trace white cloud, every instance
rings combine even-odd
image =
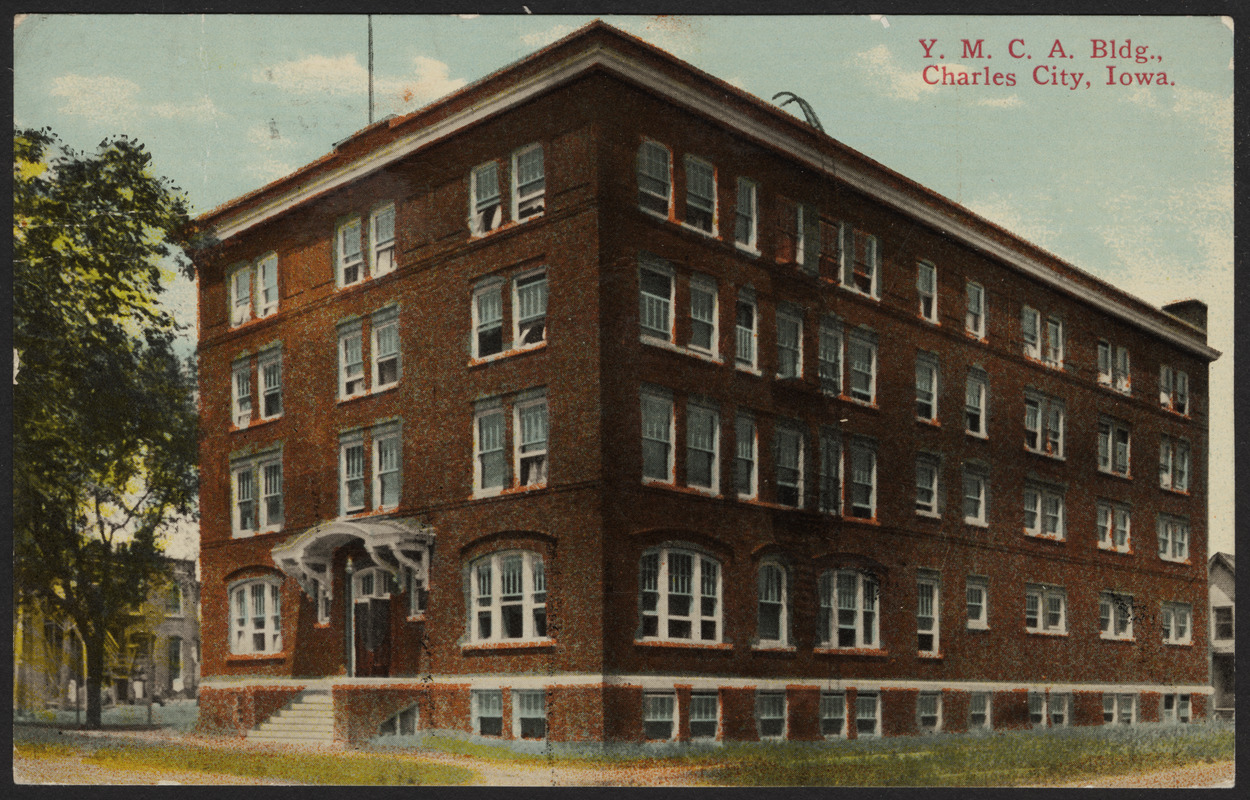
[[[84,117],[95,123],[115,123],[133,119],[137,106],[135,99],[140,89],[138,84],[127,79],[105,75],[91,76],[71,74],[54,78],[50,94],[65,99],[60,111],[66,114]]]
[[[156,116],[168,119],[205,120],[227,116],[224,112],[218,109],[210,98],[202,97],[197,101],[190,103],[160,103],[152,106],[150,110]]]
[[[269,158],[251,165],[245,169],[250,174],[266,182],[272,181],[294,172],[296,166],[270,158]]]
[[[1011,108],[1020,106],[1024,104],[1017,94],[1013,94],[1006,97],[998,98],[986,98],[976,101],[977,105],[992,107]]]
[[[388,79],[377,82],[378,95],[391,97],[396,111],[414,108],[444,96],[461,88],[467,83],[463,78],[450,78],[450,68],[446,63],[424,56],[415,56],[411,76],[394,79]]]
[[[1173,113],[1177,118],[1193,120],[1202,126],[1214,142],[1220,153],[1229,159],[1230,172],[1233,149],[1233,99],[1231,93],[1223,96],[1190,87],[1179,86],[1174,88],[1174,102]]]
[[[912,101],[919,100],[923,92],[933,91],[934,87],[924,82],[921,68],[907,69],[900,66],[887,46],[881,43],[866,51],[859,53],[856,58],[857,65],[868,74],[868,80],[876,84],[889,96],[899,99]],[[965,72],[966,68],[958,64],[949,64],[945,66],[949,72]]]
[[[299,94],[323,94],[342,95],[368,92],[368,71],[360,64],[355,55],[332,56],[312,55],[299,60],[285,62],[255,71],[252,78],[259,83],[270,83],[283,90]]]
[[[1049,250],[1056,233],[1054,229],[1042,223],[1041,218],[1028,215],[1022,210],[1031,206],[1033,198],[1017,201],[1010,197],[994,193],[980,199],[968,201],[965,206],[975,213],[1023,238],[1028,241]]]
[[[574,26],[558,24],[546,30],[520,36],[522,42],[527,46],[533,48],[541,47],[551,43],[565,36],[574,30]]]
[[[271,119],[268,123],[254,125],[247,130],[246,135],[248,142],[258,148],[267,150],[292,145],[293,141],[282,134],[275,119]]]

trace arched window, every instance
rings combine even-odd
[[[640,565],[640,601],[643,639],[720,643],[722,620],[721,587],[721,571],[719,562],[709,556],[689,550],[666,547],[644,553]]]
[[[281,627],[279,580],[270,578],[242,581],[231,589],[231,652],[235,654],[255,654],[278,653],[283,650]]]
[[[541,639],[547,637],[545,572],[542,556],[530,551],[510,551],[490,555],[473,561],[470,568],[471,588],[471,607],[469,624],[470,640],[476,642],[507,641]]]
[[[872,575],[852,569],[844,569],[835,571],[827,571],[821,576],[819,589],[821,606],[820,623],[820,638],[826,646],[841,648],[879,648],[877,603],[878,583]]]
[[[758,581],[758,638],[761,646],[785,646],[788,642],[788,584],[786,571],[778,562],[766,562],[759,568]]]

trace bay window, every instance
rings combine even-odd
[[[643,554],[640,563],[640,590],[641,640],[718,644],[721,640],[721,571],[719,562],[711,557],[692,550],[664,547]]]

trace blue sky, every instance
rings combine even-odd
[[[1232,413],[1233,373],[1233,22],[1215,17],[896,17],[892,16],[632,17],[604,19],[763,99],[790,90],[810,101],[828,134],[1155,305],[1194,296],[1210,304],[1209,342],[1225,354],[1212,368],[1211,487],[1211,548],[1233,549]],[[14,106],[16,127],[50,127],[70,146],[89,150],[106,136],[125,133],[143,141],[154,155],[155,169],[185,190],[198,214],[318,158],[367,122],[365,16],[33,15],[16,18]],[[376,114],[413,111],[578,28],[591,16],[374,16]],[[1002,73],[1002,85],[931,86],[923,78],[929,65],[957,72]],[[1131,59],[1094,58],[1094,39],[1146,48],[1144,64]],[[184,319],[194,322],[194,296],[179,284],[169,302]],[[985,59],[962,58],[961,39],[982,40]],[[1050,83],[1060,70],[1084,75],[1077,89]],[[1167,84],[1142,86],[1135,75],[1166,73]],[[1134,83],[1107,85],[1109,64]],[[927,60],[920,39],[936,41]]]

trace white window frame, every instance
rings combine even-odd
[[[235,361],[232,367],[231,396],[231,408],[232,424],[234,428],[241,429],[249,426],[253,416],[254,403],[253,399],[251,357],[245,357]],[[247,394],[243,395],[240,390],[247,388]]]
[[[881,605],[879,595],[879,583],[876,578],[862,571],[853,569],[826,570],[820,577],[819,596],[821,606],[820,627],[821,647],[831,649],[856,649],[881,650],[880,627]],[[853,588],[854,598],[846,597],[852,603],[843,607],[843,594],[839,592],[839,584],[841,580],[854,582]],[[841,642],[849,639],[854,639],[845,645]],[[842,636],[842,631],[848,631],[848,636]]]
[[[1120,693],[1104,692],[1102,696],[1103,712],[1103,724],[1122,724],[1131,725],[1137,722],[1138,695],[1130,693]]]
[[[857,738],[876,738],[881,735],[880,724],[880,695],[875,692],[858,692],[856,698],[856,732]],[[871,721],[871,725],[865,731],[865,723]]]
[[[1099,593],[1099,622],[1100,638],[1107,640],[1133,641],[1134,637],[1133,629],[1134,613],[1134,599],[1132,595],[1120,592],[1104,591]]]
[[[484,236],[502,227],[502,200],[500,193],[498,175],[498,162],[490,161],[474,166],[470,172],[468,223],[471,236],[475,238]],[[479,183],[489,192],[493,189],[493,193],[483,194],[479,191]],[[493,186],[489,186],[488,174],[493,180]]]
[[[821,734],[826,739],[846,738],[847,732],[848,709],[846,696],[845,692],[822,691],[820,696],[819,717]],[[836,722],[836,730],[830,730],[829,722]]]
[[[1131,509],[1126,505],[1104,500],[1098,500],[1096,508],[1096,522],[1098,533],[1098,547],[1102,550],[1124,553],[1131,552]]]
[[[852,401],[869,405],[876,405],[876,384],[878,356],[876,335],[858,328],[849,332],[848,354],[849,384],[849,397]],[[866,348],[868,359],[867,363],[856,361],[856,348]],[[866,375],[868,384],[866,394],[862,388],[857,388],[856,376]]]
[[[365,511],[368,507],[367,486],[365,480],[365,467],[368,457],[365,447],[363,433],[358,432],[340,436],[339,445],[339,515],[343,517]],[[351,486],[358,481],[360,486],[361,500],[360,505],[351,505],[350,500]],[[358,448],[360,452],[359,458],[360,470],[358,476],[349,469],[352,458],[350,451]]]
[[[676,738],[678,717],[677,699],[675,692],[644,692],[642,698],[643,735],[646,741],[670,741]],[[653,726],[664,724],[668,726],[668,734],[664,736],[652,736]]]
[[[1160,435],[1160,487],[1176,492],[1188,494],[1192,477],[1192,448],[1187,440],[1166,435]]]
[[[777,340],[777,378],[782,380],[803,378],[803,315],[801,309],[787,305],[779,305],[776,312]],[[786,362],[792,360],[792,365]],[[793,333],[793,339],[789,336]]]
[[[978,283],[969,281],[966,285],[966,303],[965,326],[966,331],[981,341],[986,338],[987,320],[987,306],[984,287]]]
[[[789,629],[789,578],[788,569],[779,561],[770,558],[760,564],[757,574],[757,639],[759,647],[786,647],[790,644]],[[764,636],[765,605],[771,608],[775,607],[778,624],[777,636]]]
[[[1186,693],[1171,693],[1160,696],[1160,721],[1165,724],[1184,724],[1192,722],[1192,706],[1191,695]]]
[[[510,217],[514,222],[523,223],[542,216],[545,212],[545,155],[542,143],[536,143],[519,148],[511,154],[511,202]],[[530,156],[535,151],[538,155],[539,176],[531,178],[522,186],[520,172],[522,157]]]
[[[915,505],[916,513],[924,516],[937,517],[941,514],[940,499],[940,457],[926,453],[919,453],[916,457],[916,500]]]
[[[1098,422],[1098,438],[1099,472],[1131,478],[1131,427],[1124,421],[1103,415]],[[1123,450],[1121,453],[1119,438],[1123,434]]]
[[[643,446],[642,471],[642,483],[652,483],[671,484],[675,483],[675,456],[674,451],[675,429],[675,412],[673,399],[670,393],[645,389],[640,392],[641,420],[640,429]],[[653,442],[666,448],[666,476],[649,475],[647,471],[646,442]],[[659,418],[648,421],[648,413],[657,414],[663,410],[667,417],[667,424],[661,424]]]
[[[830,428],[822,428],[819,434],[820,458],[818,508],[821,512],[836,515],[842,515],[843,488],[842,449],[840,432]]]
[[[368,376],[365,370],[364,351],[364,342],[361,322],[358,320],[351,323],[340,325],[338,329],[338,349],[339,399],[343,400],[366,395],[368,391]],[[351,360],[350,342],[355,339],[357,354],[355,360]],[[353,384],[358,384],[358,388],[351,389]],[[357,371],[353,374],[353,366]]]
[[[503,307],[502,294],[503,282],[497,278],[478,284],[473,293],[471,303],[472,331],[472,352],[475,359],[481,360],[499,356],[507,350],[503,337]],[[498,330],[499,343],[498,350],[484,354],[482,344],[483,336]],[[494,307],[486,310],[497,312],[497,316],[488,319],[484,318],[483,304]]]
[[[917,633],[917,654],[923,656],[941,656],[940,630],[941,608],[940,589],[941,585],[939,572],[930,570],[919,570],[917,574],[917,607],[916,611]]]
[[[1175,645],[1192,645],[1193,621],[1192,606],[1187,603],[1164,601],[1161,605],[1161,613],[1160,617],[1164,644]]]
[[[704,552],[687,547],[668,545],[644,551],[639,562],[639,599],[640,621],[638,641],[677,642],[695,646],[720,644],[723,638],[723,567],[718,559]],[[676,590],[670,568],[674,560],[690,559],[689,593]],[[688,613],[680,614],[673,610],[673,600],[689,597]],[[689,625],[690,636],[682,636],[671,631],[674,625]],[[653,609],[647,597],[655,594]],[[712,636],[705,635],[707,625],[712,629]],[[647,631],[647,627],[654,627],[654,634]],[[710,606],[712,613],[706,613]]]
[[[1042,358],[1043,342],[1042,318],[1039,310],[1024,305],[1021,315],[1021,320],[1023,351],[1025,357],[1040,362]]]
[[[636,172],[639,196],[639,206],[640,210],[666,220],[671,219],[673,214],[672,165],[671,151],[665,146],[652,140],[644,139],[639,148],[637,156],[637,168]],[[662,153],[664,162],[662,171],[664,175],[654,174],[649,168],[653,166],[646,155],[658,155]],[[643,198],[649,198],[653,204],[658,199],[664,206],[663,212],[647,206]],[[663,191],[644,186],[644,178],[653,181],[663,187]]]
[[[279,346],[261,352],[258,358],[257,381],[260,394],[259,415],[262,420],[269,420],[278,418],[283,415],[283,377],[282,350]],[[276,409],[273,413],[269,413],[269,399],[276,395]],[[276,385],[270,385],[270,376],[276,374]]]
[[[1044,319],[1045,329],[1045,345],[1043,353],[1043,363],[1053,368],[1062,370],[1064,366],[1064,329],[1063,321],[1056,317],[1048,317]]]
[[[937,268],[931,262],[917,262],[917,289],[919,306],[918,313],[921,318],[931,323],[938,324]]]
[[[965,402],[965,432],[969,435],[981,438],[988,438],[988,374],[978,369],[974,369],[969,371],[966,381]],[[977,418],[975,428],[971,423],[974,412]]]
[[[372,472],[374,509],[379,510],[387,510],[399,507],[402,497],[403,451],[400,427],[396,426],[374,429],[372,436],[373,466]],[[386,503],[384,495],[384,479],[388,476],[394,476],[396,484],[394,502]],[[384,448],[393,447],[393,464],[385,457]]]
[[[258,533],[270,533],[281,529],[284,521],[284,491],[281,452],[256,460],[256,475],[259,492],[257,513],[258,517]],[[276,473],[276,481],[272,477]]]
[[[686,177],[686,216],[684,226],[711,236],[717,236],[718,222],[717,171],[713,164],[690,154],[684,157]],[[692,207],[708,215],[708,226],[704,227],[690,222]],[[703,177],[710,181],[710,198],[696,193],[696,187],[692,185]],[[705,176],[699,174],[704,168],[708,172]]]
[[[752,500],[757,498],[759,485],[758,476],[759,459],[758,454],[758,430],[754,418],[748,414],[738,413],[735,422],[735,487],[739,500]],[[748,486],[744,489],[742,464],[748,464],[746,475]]]
[[[1036,634],[1067,635],[1066,591],[1061,587],[1039,584],[1027,584],[1025,592],[1025,628],[1027,632]]]
[[[880,299],[881,252],[877,237],[855,229],[849,223],[839,223],[839,234],[840,280],[842,286],[849,290],[874,299]],[[858,258],[860,249],[858,241],[862,236],[864,240],[863,247],[865,259]],[[865,280],[868,285],[867,291],[861,285]]]
[[[719,338],[719,310],[717,284],[713,277],[696,274],[691,276],[689,285],[691,330],[689,347],[693,350],[709,355],[714,358],[718,356]],[[695,340],[695,330],[698,325],[708,326],[708,345],[697,344]],[[696,304],[696,298],[700,295],[710,299],[710,307],[704,309]]]
[[[835,317],[826,315],[821,318],[818,334],[818,375],[822,391],[831,396],[840,396],[843,390],[843,354],[844,344],[841,322]]]
[[[283,652],[281,600],[281,578],[264,577],[236,582],[230,585],[228,595],[228,611],[230,622],[230,651],[232,655],[275,655]],[[263,638],[263,644],[258,644],[257,637]]]
[[[969,696],[969,710],[968,727],[969,731],[982,730],[992,730],[992,693],[987,691],[972,691]],[[979,722],[975,720],[978,716],[982,716],[983,720]]]
[[[474,644],[505,643],[530,643],[550,641],[549,632],[546,626],[548,593],[544,560],[541,554],[531,550],[515,549],[496,552],[475,559],[468,565],[469,589],[468,641]],[[519,558],[520,581],[519,592],[504,595],[503,568],[505,562],[515,564]],[[521,628],[519,636],[505,636],[505,608],[519,608]],[[482,625],[484,617],[489,625],[489,634],[484,635]],[[505,598],[517,598],[509,601],[505,603]]]
[[[276,252],[269,252],[255,261],[254,282],[255,298],[253,307],[257,318],[267,317],[277,312],[279,308],[280,296],[278,265],[278,258]],[[266,285],[271,275],[272,286]]]
[[[1159,547],[1159,558],[1166,561],[1181,562],[1188,562],[1189,555],[1190,526],[1188,521],[1182,518],[1160,514],[1157,518],[1157,536]]]
[[[411,569],[406,570],[407,580],[407,588],[409,596],[409,603],[408,614],[410,619],[423,619],[428,606],[429,597],[428,565],[426,577],[419,577],[417,573]]]
[[[517,275],[512,282],[512,344],[514,351],[543,346],[547,342],[548,316],[548,288],[546,267]],[[521,291],[534,290],[541,306],[541,313],[537,313],[535,309],[528,309],[523,316]]]
[[[546,690],[526,690],[512,689],[511,694],[513,715],[512,726],[512,738],[516,740],[532,740],[545,741],[547,737],[548,726],[547,721]],[[524,726],[524,721],[542,719],[543,736],[525,735]]]
[[[964,523],[982,527],[988,526],[988,472],[977,465],[965,464],[963,468],[963,479],[962,483],[963,497],[962,508]],[[972,502],[976,505],[969,508]]]
[[[691,693],[690,712],[691,740],[713,740],[718,737],[720,730],[720,705],[718,692],[713,691],[696,691]],[[712,726],[712,734],[705,734],[695,729],[698,724],[705,725],[710,722]],[[710,700],[711,714],[707,712]]]
[[[737,198],[735,210],[735,243],[738,248],[753,253],[758,253],[758,185],[750,179],[739,177],[737,181]],[[745,189],[747,210],[743,210],[744,200]],[[746,239],[743,238],[744,224],[746,229]]]
[[[238,327],[251,320],[253,315],[253,271],[251,263],[236,266],[230,270],[228,282],[229,290],[229,312],[230,328]],[[241,280],[247,281],[245,288],[238,285]]]
[[[735,368],[754,373],[758,373],[758,352],[759,312],[754,293],[740,289],[735,306]],[[749,308],[751,313],[751,325],[749,329],[743,326],[741,312],[745,308]],[[744,350],[749,357],[744,359]]]
[[[922,735],[942,732],[943,724],[943,698],[941,692],[929,691],[922,691],[917,695],[916,716],[917,728]],[[926,717],[933,717],[932,724],[926,723]]]
[[[1072,695],[1068,693],[1057,693],[1051,692],[1046,695],[1046,707],[1048,722],[1051,727],[1066,727],[1070,724],[1072,711]]]
[[[282,464],[282,451],[277,448],[241,459],[236,459],[231,464],[231,505],[232,537],[236,538],[278,531],[283,527],[284,499]],[[250,526],[244,527],[243,503],[250,503]],[[276,467],[277,477],[276,483],[270,479]],[[270,508],[276,502],[276,509]]]
[[[371,320],[371,334],[370,351],[372,388],[374,392],[397,386],[402,377],[402,359],[398,309],[392,308],[375,313]],[[381,343],[383,331],[394,328],[394,352],[383,353]],[[394,380],[383,383],[382,374],[384,362],[394,360]]]
[[[758,735],[761,740],[783,740],[787,738],[788,728],[788,707],[786,691],[774,691],[756,690],[755,717]],[[766,723],[770,729],[780,720],[780,732],[765,732]]]
[[[1188,416],[1190,412],[1189,377],[1185,371],[1179,370],[1165,364],[1160,365],[1160,406],[1183,416]]]
[[[1064,459],[1065,447],[1066,404],[1059,399],[1031,391],[1026,391],[1025,402],[1025,448],[1031,452],[1057,459]],[[1036,408],[1036,419],[1030,420],[1030,408]],[[1035,441],[1031,446],[1029,439],[1030,433]]]
[[[850,501],[845,508],[846,515],[853,518],[871,520],[876,518],[877,504],[877,455],[875,443],[865,439],[854,438],[850,446],[851,465],[850,478],[851,494]],[[867,505],[857,502],[856,489],[864,486],[868,487],[868,499]],[[866,508],[870,513],[866,516],[856,512],[861,508]],[[856,456],[867,459],[866,465]]]
[[[639,291],[639,312],[640,334],[644,341],[657,339],[667,343],[674,343],[674,311],[676,280],[675,271],[667,261],[645,253],[640,256],[638,269]],[[644,272],[666,279],[668,283],[667,297],[646,290],[643,281]],[[664,328],[654,327],[662,321]]]
[[[369,233],[370,245],[370,267],[372,276],[379,277],[395,271],[397,264],[397,246],[395,234],[396,208],[394,203],[384,203],[374,208],[370,215]],[[380,223],[388,214],[390,218],[390,234],[385,239]]]
[[[718,408],[713,404],[690,400],[686,407],[686,482],[687,486],[712,495],[720,495],[720,416]],[[691,465],[699,454],[708,459],[710,472],[707,484],[696,483],[693,478]],[[708,421],[708,436],[706,441],[698,441],[695,422],[700,416]]]
[[[548,484],[550,462],[549,458],[550,436],[549,412],[547,399],[545,393],[541,396],[517,402],[514,407],[513,428],[513,465],[514,485],[532,488],[542,488]],[[537,413],[532,421],[540,426],[542,433],[542,439],[529,439],[522,416],[530,412]],[[524,462],[541,459],[537,476],[527,476]]]
[[[474,735],[494,738],[503,737],[503,714],[502,689],[474,689],[470,691],[471,707],[472,731]],[[499,718],[500,730],[498,734],[482,732],[482,720]]]
[[[774,430],[775,478],[775,499],[778,505],[790,508],[803,508],[805,504],[806,487],[805,482],[806,434],[798,424],[779,422]],[[783,463],[782,452],[784,438],[788,450],[789,443],[793,443],[794,460]],[[783,487],[795,493],[795,503],[785,502],[782,498]],[[783,482],[783,470],[788,474]],[[795,477],[789,481],[790,472]]]
[[[970,630],[985,630],[989,629],[988,618],[988,579],[982,576],[967,576],[965,587],[966,628]]]
[[[231,502],[232,534],[234,538],[256,534],[259,529],[259,514],[260,510],[259,483],[256,464],[251,460],[233,463],[231,470]],[[251,504],[245,516],[244,503]]]
[[[1213,641],[1235,641],[1235,607],[1231,605],[1212,606],[1211,619],[1212,628],[1211,637]],[[1228,635],[1222,635],[1221,628],[1223,622],[1220,618],[1227,614],[1227,629]]]
[[[928,423],[937,424],[938,420],[938,399],[940,391],[940,370],[938,358],[935,354],[921,351],[917,353],[915,365],[916,406],[915,411],[917,419]],[[928,388],[924,388],[927,382]]]
[[[361,218],[357,215],[338,222],[335,231],[335,252],[336,278],[339,289],[361,283],[369,278]],[[344,247],[354,227],[358,248],[354,255]],[[348,271],[356,269],[356,276],[354,280],[348,280]]]
[[[511,484],[508,472],[506,415],[502,405],[497,399],[480,404],[475,411],[473,423],[474,481],[474,497],[498,495]],[[496,459],[501,466],[499,485],[485,485],[486,476],[485,461],[489,457],[493,463]],[[487,419],[498,417],[498,443],[486,441],[482,435],[483,425]]]
[[[1023,489],[1024,505],[1024,532],[1030,536],[1058,541],[1065,540],[1066,533],[1065,492],[1055,487],[1038,484],[1028,483]],[[1049,530],[1051,519],[1055,520],[1054,530]]]

